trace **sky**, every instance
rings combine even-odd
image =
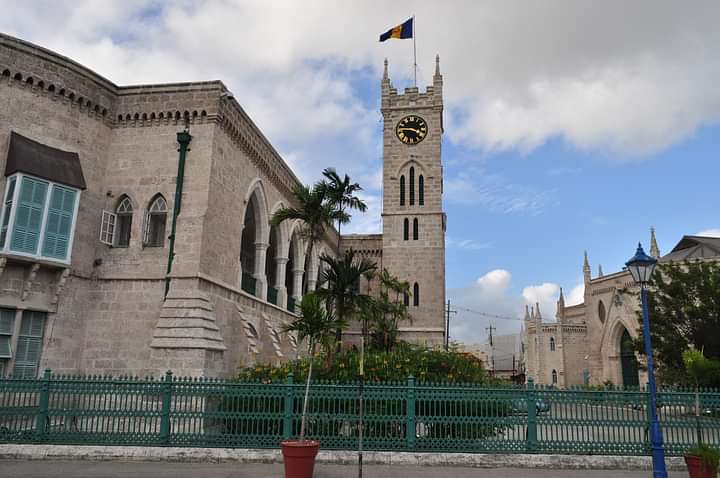
[[[462,0],[401,2],[373,1],[228,1],[0,0],[0,31],[40,45],[78,61],[119,85],[221,79],[303,182],[315,182],[323,168],[333,166],[362,184],[369,211],[355,216],[346,232],[380,232],[382,147],[379,101],[383,59],[388,57],[391,81],[401,91],[412,82],[412,40],[377,41],[379,34],[415,15],[418,73],[420,90],[431,83],[436,53],[444,79],[445,131],[442,156],[445,167],[444,207],[448,215],[446,281],[450,301],[459,314],[452,316],[451,340],[484,343],[490,321],[502,333],[519,332],[521,320],[491,319],[476,312],[520,319],[526,304],[539,303],[543,316],[552,321],[561,286],[569,303],[582,302],[582,258],[587,249],[594,276],[600,263],[606,274],[619,270],[641,240],[647,246],[650,226],[655,226],[661,252],[668,252],[684,234],[720,235],[717,186],[720,175],[720,53],[719,2],[548,0],[540,2]]]

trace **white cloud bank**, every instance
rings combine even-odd
[[[720,237],[720,228],[713,228],[715,229],[710,229],[704,230],[696,234],[699,236],[714,237]]]
[[[469,343],[484,343],[487,339],[487,327],[492,323],[497,329],[497,334],[515,333],[520,331],[526,305],[535,307],[538,303],[544,321],[554,321],[560,288],[556,283],[547,283],[526,286],[518,294],[512,291],[512,274],[504,269],[496,269],[486,273],[467,287],[447,290],[452,307],[457,310],[457,314],[452,317],[450,330],[451,340]],[[583,285],[581,284],[565,295],[567,306],[582,302]]]
[[[610,148],[624,155],[651,153],[685,138],[699,126],[720,119],[720,93],[715,80],[720,75],[720,31],[715,22],[720,16],[720,2],[698,0],[694,2],[656,1],[499,2],[468,0],[441,4],[430,1],[414,3],[421,85],[431,81],[434,53],[441,53],[448,111],[448,133],[454,141],[484,149],[531,149],[556,136],[582,149]],[[338,4],[332,1],[281,1],[265,2],[216,0],[167,2],[97,0],[5,2],[0,29],[66,54],[118,82],[178,81],[220,78],[227,82],[240,101],[270,137],[303,143],[315,135],[352,137],[359,145],[371,141],[377,105],[363,104],[351,82],[364,75],[378,80],[383,56],[391,57],[391,75],[399,87],[410,78],[411,42],[403,41],[377,42],[378,34],[409,16],[406,6],[379,0]]]

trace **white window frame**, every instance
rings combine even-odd
[[[116,214],[106,210],[102,210],[101,226],[100,231],[99,239],[101,243],[111,246],[113,246],[115,241],[117,220],[117,216]],[[107,228],[105,227],[107,223]]]
[[[24,173],[18,172],[5,178],[5,187],[3,191],[3,206],[0,216],[0,225],[4,219],[5,211],[4,205],[5,199],[4,194],[11,178],[15,178],[16,182],[15,187],[5,243],[0,251],[5,254],[65,264],[69,265],[71,262],[77,218],[82,191],[77,188]],[[16,251],[12,251],[10,248],[18,208],[19,196],[22,184],[22,179],[25,177],[44,182],[48,184],[48,187],[43,210],[37,252],[34,254]],[[77,194],[70,228],[70,234],[68,242],[68,251],[67,256],[64,260],[53,257],[47,257],[42,255],[42,247],[45,237],[47,219],[52,189],[55,185],[67,189],[72,190]]]
[[[154,195],[144,212],[143,229],[143,248],[164,248],[167,240],[167,221],[170,210],[168,202],[164,195],[159,193]],[[165,230],[162,244],[156,245],[149,245],[150,233],[150,223],[151,215],[161,213],[157,211],[152,211],[152,208],[156,201],[161,198],[162,198],[165,204],[165,210],[163,211],[166,216]]]

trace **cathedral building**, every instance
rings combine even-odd
[[[291,321],[303,290],[317,288],[321,253],[335,255],[351,246],[413,286],[408,302],[414,321],[401,329],[403,338],[432,345],[442,344],[444,334],[443,305],[445,298],[444,244],[445,216],[442,210],[442,78],[437,64],[432,86],[424,92],[409,87],[401,95],[391,86],[386,65],[381,85],[384,122],[384,191],[382,235],[339,235],[332,229],[314,249],[308,270],[304,270],[306,248],[297,222],[271,226],[268,220],[278,208],[292,205],[292,190],[301,182],[221,81],[127,86],[120,86],[67,58],[19,39],[0,34],[0,163],[3,206],[0,215],[0,374],[33,377],[47,367],[58,373],[157,375],[167,370],[186,376],[229,376],[241,365],[294,358],[302,349],[293,336],[283,333],[283,326]]]
[[[580,304],[567,306],[561,289],[554,321],[545,321],[538,306],[526,310],[523,330],[527,378],[533,378],[535,383],[562,387],[587,384],[597,385],[610,384],[625,386],[644,386],[647,381],[647,374],[640,365],[644,359],[634,351],[633,340],[637,338],[641,324],[637,316],[640,310],[639,295],[639,286],[634,283],[629,271],[624,269],[610,274],[604,274],[600,265],[597,275],[593,277],[586,252],[583,265],[584,287],[584,300]],[[668,255],[661,255],[654,232],[651,228],[650,254],[661,262],[679,262],[689,260],[720,261],[720,238],[697,236],[684,236]]]

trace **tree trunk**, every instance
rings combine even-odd
[[[310,355],[310,362],[304,397],[303,405],[303,409],[301,419],[300,438],[300,442],[305,442],[305,435],[306,417],[308,402],[309,392],[311,380],[313,364],[315,352],[315,344],[313,344],[311,348]]]
[[[312,238],[308,238],[309,243],[307,247],[304,262],[304,279],[301,283],[301,292],[303,295],[308,292],[309,281],[310,265],[312,253],[314,248],[314,244],[315,240]]]

